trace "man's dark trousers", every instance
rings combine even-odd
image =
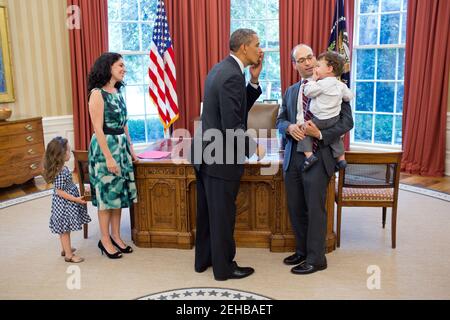
[[[327,221],[326,200],[327,187],[330,180],[325,170],[321,160],[309,170],[302,173],[302,168],[305,157],[303,153],[296,151],[298,143],[294,142],[292,148],[290,164],[288,169],[285,173],[285,185],[288,202],[288,210],[290,215],[290,219],[296,240],[296,254],[306,256],[309,264],[320,266],[326,264],[325,254],[326,250]],[[316,153],[320,156],[320,152]]]
[[[195,268],[199,270],[212,265],[215,278],[226,278],[233,272],[234,266],[233,262],[236,252],[236,247],[234,239],[234,235],[236,212],[236,207],[235,203],[239,189],[240,184],[240,180],[226,180],[210,176],[205,173],[200,168],[200,172],[196,172],[197,182],[197,218]]]

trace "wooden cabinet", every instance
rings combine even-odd
[[[135,244],[140,247],[155,247],[189,249],[194,245],[196,222],[196,179],[194,168],[184,160],[176,163],[168,159],[160,160],[141,160],[135,164],[135,173],[138,192],[138,201],[131,210],[131,219],[132,237]],[[236,214],[235,239],[238,247],[248,247],[267,248],[275,252],[292,251],[295,247],[295,241],[288,214],[282,168],[283,154],[278,151],[278,144],[275,139],[271,139],[267,145],[268,154],[274,155],[270,161],[272,167],[275,171],[267,170],[267,164],[252,162],[246,163],[244,174],[241,180],[240,189],[236,202],[237,210]],[[327,240],[327,252],[335,250],[336,238],[333,230],[334,210],[335,180],[331,179],[327,194],[327,212],[328,217]],[[171,152],[174,148],[184,149],[191,144],[186,138],[184,141],[166,140],[155,143],[151,150]]]
[[[21,184],[41,174],[43,157],[45,149],[43,133],[42,118],[34,118],[0,122],[0,188],[7,187],[16,184]]]

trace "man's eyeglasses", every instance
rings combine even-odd
[[[298,64],[302,64],[306,61],[308,60],[309,61],[313,60],[315,58],[314,55],[309,55],[306,57],[298,58],[300,59],[296,60],[297,65]]]

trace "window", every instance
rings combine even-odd
[[[126,85],[124,93],[124,97],[126,101],[129,118],[128,124],[130,131],[131,138],[134,143],[145,143],[163,138],[164,136],[164,130],[159,118],[156,107],[151,102],[148,91],[149,83],[148,70],[150,45],[152,37],[153,25],[157,4],[157,0],[108,0],[109,38],[109,50],[123,55],[127,70],[125,81]]]
[[[407,0],[358,0],[355,10],[355,30],[353,59],[352,82],[356,95],[354,103],[355,126],[352,135],[352,142],[385,145],[398,146],[402,144],[402,116],[404,81],[406,22]]]
[[[279,0],[231,0],[231,33],[240,28],[249,28],[254,30],[258,35],[260,39],[261,47],[265,52],[265,57],[263,69],[260,78],[260,84],[264,92],[259,99],[276,99],[278,100],[282,98],[280,77],[280,60],[279,37]],[[246,72],[246,78],[250,80],[248,70]]]

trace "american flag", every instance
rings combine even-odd
[[[149,93],[151,98],[158,110],[159,115],[165,129],[169,128],[179,117],[179,113],[176,89],[176,72],[174,59],[174,55],[165,8],[163,0],[159,0],[156,15],[157,17],[154,24],[150,55],[149,75],[150,79]]]

